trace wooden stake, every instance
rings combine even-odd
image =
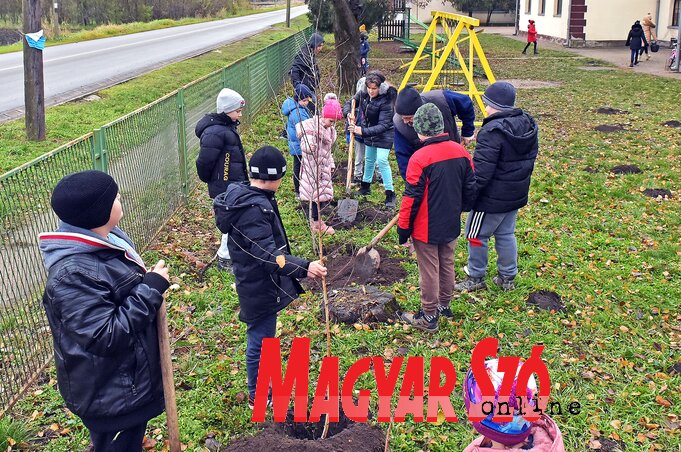
[[[181,452],[181,448],[175,390],[170,347],[169,331],[166,310],[166,304],[164,300],[157,314],[157,326],[161,365],[167,423],[170,451],[173,452]]]

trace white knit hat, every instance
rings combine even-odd
[[[217,97],[217,113],[228,113],[245,107],[245,101],[243,97],[237,92],[233,90],[228,88],[223,88],[220,92]]]

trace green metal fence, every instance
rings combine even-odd
[[[145,248],[198,181],[193,163],[198,155],[199,143],[193,127],[205,113],[215,111],[215,98],[221,88],[230,87],[243,95],[247,104],[242,121],[246,126],[282,87],[295,54],[303,47],[312,30],[308,28],[217,71],[99,129],[0,176],[0,416],[12,406],[51,360],[52,352],[49,329],[40,303],[46,276],[39,251],[37,237],[40,232],[55,230],[58,221],[50,207],[51,190],[62,177],[73,172],[89,169],[98,169],[112,174],[119,184],[125,212],[121,227],[133,237],[139,248]]]

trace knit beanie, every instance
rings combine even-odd
[[[110,219],[112,208],[118,192],[118,186],[111,176],[101,171],[90,170],[71,174],[61,179],[54,188],[51,198],[51,205],[54,211],[62,221],[71,225],[85,229],[93,229],[105,225]]]
[[[322,118],[329,119],[338,120],[342,119],[343,115],[342,112],[342,108],[338,100],[332,98],[327,100],[323,107],[322,112]]]
[[[271,146],[264,146],[255,151],[249,162],[249,170],[251,179],[270,180],[279,180],[286,174],[286,160],[278,148]]]
[[[395,112],[402,116],[411,116],[415,114],[419,107],[423,106],[423,101],[419,92],[411,86],[407,86],[398,93],[395,105]]]
[[[498,81],[488,86],[482,97],[484,103],[500,111],[513,109],[514,107],[516,95],[516,89],[511,83],[503,81]]]
[[[419,134],[424,136],[431,137],[444,133],[444,123],[442,114],[435,104],[431,103],[426,103],[415,112],[413,120],[413,126],[415,131]]]
[[[295,92],[294,99],[297,101],[313,98],[313,94],[309,87],[308,87],[304,84],[300,83],[295,87],[294,92]]]
[[[367,29],[366,30],[366,26],[365,24],[361,24],[359,28],[360,33],[366,33]]]
[[[313,33],[310,37],[308,41],[308,46],[313,49],[325,43],[324,39],[322,35],[318,33]]]
[[[220,92],[217,97],[217,113],[228,113],[245,107],[245,101],[243,97],[237,92],[233,90],[228,88],[223,88]]]

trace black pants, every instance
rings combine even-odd
[[[648,55],[649,54],[648,49],[648,45],[646,45],[640,49],[639,54],[640,55],[642,56],[645,51],[646,55]]]
[[[90,435],[94,448],[94,452],[138,452],[142,451],[142,444],[147,425],[147,421],[145,423],[137,425],[123,431],[117,432],[98,432],[90,431]]]
[[[293,165],[294,173],[293,178],[294,190],[296,194],[299,194],[300,177],[302,164],[302,156],[297,155],[293,155]]]
[[[526,46],[523,51],[523,53],[525,53],[531,44],[535,45],[534,46],[534,51],[536,54],[537,50],[537,42],[535,41],[536,42],[530,43],[532,42],[528,42]]]
[[[318,221],[319,219],[319,212],[317,208],[317,204],[316,202],[312,202],[311,214],[313,222],[314,221]],[[324,210],[329,203],[327,202],[319,202],[321,210]]]

